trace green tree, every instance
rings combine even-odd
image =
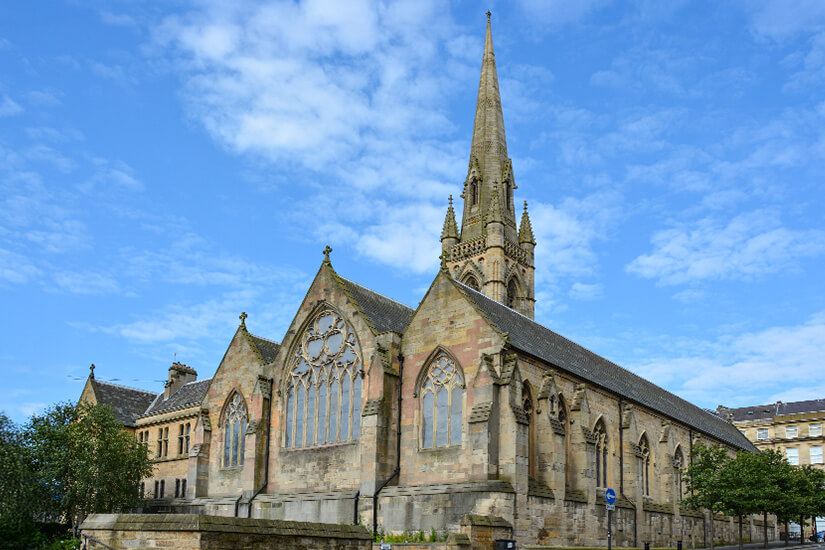
[[[726,497],[726,488],[723,482],[723,469],[730,459],[726,451],[717,445],[709,446],[699,444],[694,447],[691,456],[691,460],[683,475],[688,495],[682,502],[686,506],[696,510],[707,509],[710,513],[710,548],[713,549],[715,543],[714,536],[714,513],[723,509]]]
[[[38,497],[36,480],[33,474],[24,438],[19,427],[4,415],[0,414],[0,548],[4,547],[23,546],[33,542],[36,530],[34,526],[35,506]]]
[[[743,548],[743,516],[759,511],[756,507],[760,497],[759,493],[764,490],[764,480],[760,477],[764,474],[759,453],[739,451],[735,457],[726,461],[719,472],[719,477],[722,493],[720,506],[728,514],[738,518],[738,542],[740,550]]]
[[[86,516],[92,513],[110,513],[137,507],[142,499],[139,488],[140,480],[151,475],[153,467],[145,446],[140,443],[119,424],[109,406],[58,404],[43,414],[32,418],[27,427],[27,434],[39,485],[47,498],[43,501],[44,512],[54,517],[63,517],[69,520],[75,533]]]
[[[797,468],[797,472],[798,476],[797,485],[799,493],[799,502],[800,514],[806,517],[813,517],[825,515],[825,471],[819,469],[810,465],[804,465]]]

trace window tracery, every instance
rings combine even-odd
[[[223,455],[223,467],[231,467],[243,465],[244,457],[244,443],[248,422],[247,409],[243,398],[240,393],[235,392],[229,402],[224,412],[223,435],[224,442]]]
[[[331,444],[360,439],[361,402],[363,375],[359,347],[354,333],[346,321],[333,310],[324,310],[317,315],[301,336],[292,361],[292,367],[288,383],[286,407],[286,429],[285,446],[296,448]]]
[[[469,287],[476,291],[480,291],[480,287],[475,277],[471,275],[469,275],[464,279],[464,284]]]
[[[461,445],[462,439],[464,385],[456,364],[446,354],[441,353],[431,363],[421,385],[421,391],[422,429],[421,434],[422,448],[444,447],[450,445]]]
[[[639,448],[641,457],[642,475],[642,485],[643,493],[646,497],[650,495],[650,448],[647,437],[644,433],[639,441]]]

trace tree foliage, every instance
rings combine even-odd
[[[21,429],[0,414],[0,526],[6,534],[14,528],[31,530],[35,522],[69,521],[75,531],[90,513],[109,513],[136,508],[141,504],[140,480],[151,475],[153,467],[145,446],[139,442],[118,423],[110,407],[98,405],[76,405],[64,403],[53,406],[43,413],[32,417]]]
[[[789,464],[780,451],[770,450],[754,453],[742,451],[731,457],[726,450],[718,446],[697,445],[693,450],[691,462],[684,472],[684,478],[689,496],[682,501],[683,505],[696,509],[706,509],[712,513],[719,512],[740,517],[758,513],[774,515],[781,524],[801,518],[825,514],[825,471],[808,465],[799,467]],[[713,522],[711,522],[711,549],[713,545]],[[740,523],[740,546],[742,542]]]

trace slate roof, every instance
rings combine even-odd
[[[202,401],[208,389],[211,379],[205,379],[187,383],[182,386],[173,394],[167,399],[163,399],[163,393],[159,394],[155,400],[140,416],[144,417],[194,405],[199,405]]]
[[[337,277],[345,287],[348,293],[356,300],[371,324],[379,334],[384,332],[393,331],[401,333],[406,327],[414,313],[414,309],[342,277]]]
[[[815,400],[810,400],[781,403],[734,408],[726,408],[720,407],[720,411],[724,414],[733,414],[733,421],[743,421],[769,419],[777,416],[825,411],[825,399],[817,399]]]
[[[582,379],[601,387],[722,441],[743,449],[756,450],[751,442],[733,425],[714,414],[690,403],[575,343],[513,310],[456,281],[453,281],[460,290],[475,303],[498,329],[509,334],[509,342],[516,349],[549,363]]]
[[[158,394],[148,391],[91,379],[95,393],[99,404],[109,405],[114,411],[116,419],[125,426],[133,427],[137,418],[152,404]]]
[[[274,360],[276,354],[280,346],[277,342],[250,334],[249,335],[252,341],[260,353],[265,363],[268,363]]]

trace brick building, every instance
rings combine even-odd
[[[280,345],[248,333],[245,314],[211,380],[197,381],[193,370],[173,364],[167,388],[130,421],[157,459],[156,477],[146,481],[146,493],[153,498],[155,483],[163,480],[166,490],[150,503],[154,509],[249,517],[375,524],[388,531],[458,531],[460,524],[485,515],[498,525],[511,525],[513,536],[523,543],[602,545],[606,539],[605,489],[612,486],[619,496],[613,526],[614,544],[706,545],[710,517],[679,507],[683,489],[680,472],[698,442],[720,444],[732,450],[755,450],[750,441],[726,419],[691,404],[586,349],[534,321],[534,238],[526,205],[519,221],[516,215],[514,169],[508,156],[489,17],[467,177],[460,190],[464,208],[459,228],[451,198],[442,232],[442,267],[415,310],[347,279],[334,271],[328,250]],[[715,532],[721,540],[733,540],[733,521],[718,516]],[[748,527],[756,541],[762,530],[756,518]],[[169,489],[171,480],[179,490],[177,499]]]

